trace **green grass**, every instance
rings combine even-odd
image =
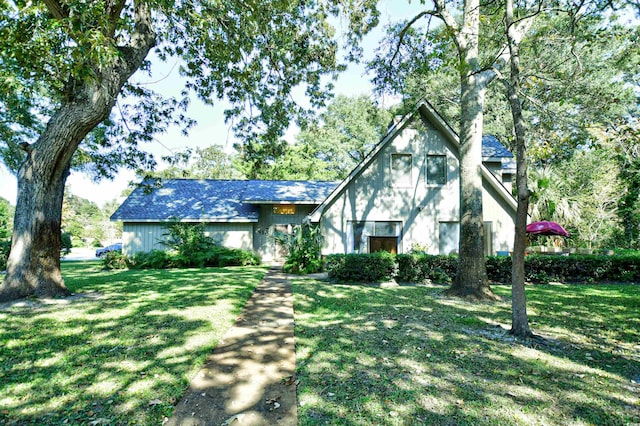
[[[182,394],[212,348],[232,324],[266,270],[256,267],[137,271],[100,271],[98,262],[65,262],[62,266],[67,287],[81,297],[47,303],[28,301],[0,311],[0,424],[68,425],[81,424],[115,424],[159,425]]]
[[[494,290],[505,298],[505,302],[480,304],[442,297],[443,287],[409,287],[383,288],[364,286],[335,285],[309,280],[298,280],[294,281],[299,418],[300,425],[422,425],[627,425],[640,423],[640,287],[636,285],[544,285],[527,287],[529,318],[533,331],[544,337],[544,341],[521,342],[514,339],[507,332],[510,325],[510,287],[497,285]]]

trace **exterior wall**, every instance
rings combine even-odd
[[[498,194],[496,190],[485,180],[483,180],[483,219],[485,223],[490,222],[493,233],[492,238],[492,255],[499,251],[505,251],[509,252],[513,250],[515,219],[515,213]]]
[[[126,254],[132,254],[138,252],[146,252],[156,249],[162,250],[167,248],[160,242],[165,239],[164,235],[167,231],[165,224],[161,223],[146,223],[124,222],[123,227],[123,252]],[[253,249],[253,223],[211,223],[206,225],[205,230],[205,234],[209,236],[215,241],[223,246],[231,248],[239,248],[249,250]]]
[[[459,221],[459,168],[456,150],[442,133],[429,124],[415,119],[412,124],[406,128],[384,147],[367,167],[351,181],[324,211],[320,222],[325,240],[323,254],[352,252],[354,239],[353,221],[402,221],[401,234],[398,249],[398,253],[407,253],[415,242],[429,254],[439,254],[445,249],[449,253],[451,244],[441,244],[440,230],[460,229],[456,226]],[[493,199],[488,187],[485,191],[485,222],[492,222],[493,237],[491,241],[492,251],[507,249],[512,246],[513,220],[500,202]],[[405,187],[394,186],[391,174],[391,156],[395,153],[412,153],[411,184]],[[442,185],[428,184],[426,178],[426,161],[429,154],[446,155],[446,183]]]
[[[283,230],[291,231],[293,225],[300,224],[317,205],[296,205],[296,213],[292,215],[273,214],[273,205],[269,204],[260,206],[259,219],[258,223],[208,223],[205,228],[205,233],[223,246],[233,248],[240,248],[248,250],[255,250],[262,258],[263,262],[270,262],[279,257],[277,247],[272,235],[277,225],[283,225]],[[154,249],[165,249],[161,242],[166,238],[162,235],[168,231],[163,223],[149,223],[123,222],[123,253],[128,254],[150,251]]]
[[[277,251],[276,244],[272,236],[277,225],[283,225],[290,231],[293,226],[302,222],[317,205],[296,205],[296,213],[293,215],[287,215],[273,214],[273,204],[260,205],[258,224],[256,224],[253,243],[253,248],[261,257],[264,262],[270,262],[279,257]]]

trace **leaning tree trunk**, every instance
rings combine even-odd
[[[153,31],[149,6],[145,1],[135,1],[136,29],[126,47],[119,47],[117,56],[111,63],[83,64],[84,68],[92,70],[84,80],[71,78],[73,90],[54,113],[41,136],[33,145],[25,144],[22,148],[28,153],[18,172],[18,193],[11,250],[7,263],[7,273],[0,287],[0,301],[12,300],[29,296],[46,297],[66,296],[70,291],[65,287],[60,268],[61,213],[65,182],[68,175],[72,157],[81,142],[89,132],[108,117],[123,86],[130,77],[143,63],[149,51],[155,44],[155,35]]]
[[[7,263],[7,274],[0,289],[0,301],[21,298],[29,296],[46,297],[56,297],[68,295],[69,291],[64,284],[60,270],[61,214],[65,183],[68,175],[72,157],[79,144],[89,131],[108,116],[111,106],[106,102],[96,105],[92,102],[99,93],[86,87],[84,92],[77,101],[63,104],[52,117],[40,138],[32,145],[24,144],[23,149],[28,153],[18,172],[18,193],[11,250]]]

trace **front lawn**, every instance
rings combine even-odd
[[[475,304],[441,296],[444,287],[430,286],[384,288],[353,285],[335,285],[309,280],[296,280],[294,284],[299,417],[301,425],[410,425],[427,424],[450,425],[626,425],[640,423],[640,287],[636,285],[542,285],[527,287],[530,324],[546,340],[524,344],[515,340],[507,333],[510,323],[510,286],[495,286],[494,291],[506,298],[504,302]]]
[[[119,424],[160,425],[217,342],[232,324],[266,270],[258,267],[127,271],[99,271],[99,262],[65,262],[62,266],[66,284],[77,296],[44,304],[36,300],[29,300],[0,311],[0,424],[19,424],[48,425],[52,424],[113,425]]]

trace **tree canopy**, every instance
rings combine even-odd
[[[177,2],[169,0],[108,0],[92,2],[46,0],[42,2],[0,2],[0,150],[4,162],[18,174],[18,192],[12,248],[0,293],[0,301],[32,295],[51,296],[68,294],[59,269],[60,227],[64,185],[71,166],[83,166],[99,175],[111,175],[120,167],[152,167],[155,161],[138,148],[138,142],[148,141],[174,123],[188,129],[192,123],[183,113],[191,94],[210,104],[224,98],[232,105],[226,113],[240,139],[269,143],[278,139],[293,119],[303,124],[308,111],[294,97],[296,90],[302,90],[312,108],[319,106],[330,96],[332,78],[345,68],[344,61],[358,56],[358,39],[378,23],[377,1],[320,0],[308,2],[275,0],[267,2],[242,0]],[[136,72],[152,72],[148,56],[152,49],[160,60],[178,60],[186,85],[180,99],[164,99],[144,85],[134,84],[130,77]],[[335,20],[342,22],[346,34],[336,32]],[[339,40],[345,41],[346,58],[341,57]]]
[[[315,180],[335,181],[344,179],[380,140],[387,130],[393,116],[389,110],[379,107],[369,97],[362,95],[353,97],[338,96],[328,105],[327,109],[312,119],[306,127],[298,133],[294,143],[290,145],[282,145],[283,153],[264,169],[260,177],[272,179]]]

